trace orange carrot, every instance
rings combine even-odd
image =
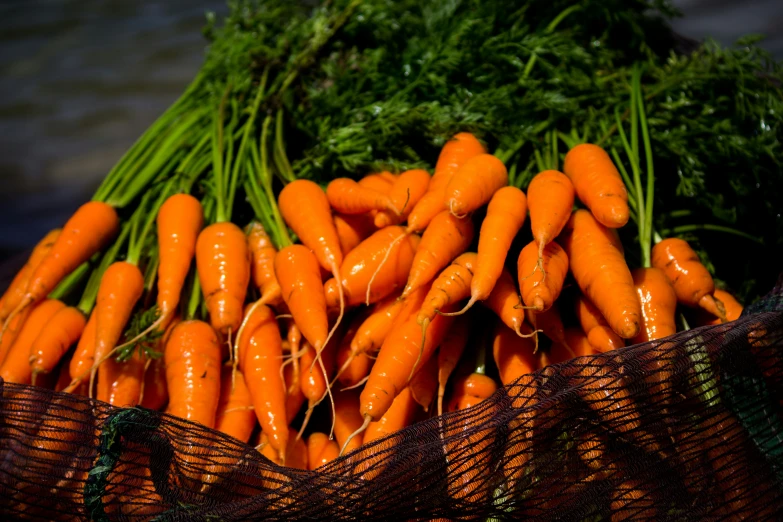
[[[452,372],[456,367],[467,344],[469,336],[471,323],[470,316],[456,322],[453,327],[446,334],[439,348],[437,357],[438,377],[438,415],[443,414],[443,400],[448,379]]]
[[[641,304],[642,316],[642,323],[639,335],[633,338],[633,343],[640,343],[662,338],[676,333],[675,313],[677,302],[677,296],[665,274],[659,268],[639,268],[632,272],[635,288]]]
[[[562,343],[566,342],[564,335],[564,327],[557,303],[555,303],[551,308],[543,312],[536,312],[531,310],[528,315],[531,324],[536,330],[540,330],[550,339],[555,342]]]
[[[480,154],[467,160],[452,177],[445,189],[444,205],[454,216],[462,216],[474,211],[488,203],[495,192],[508,184],[508,174],[505,165],[496,157],[490,154]]]
[[[33,249],[26,263],[13,279],[0,300],[0,321],[4,321],[7,317],[19,304],[23,300],[30,278],[37,267],[46,256],[63,230],[58,228],[52,230],[43,237],[36,245]]]
[[[495,313],[505,324],[519,335],[524,335],[521,331],[523,327],[525,312],[511,274],[504,268],[487,300],[482,303]]]
[[[243,307],[250,278],[250,252],[245,234],[238,226],[230,222],[218,222],[204,228],[198,236],[196,247],[196,262],[198,275],[212,327],[220,334],[229,337],[239,329],[243,313]]]
[[[325,345],[328,334],[328,319],[326,311],[326,305],[318,262],[312,251],[303,245],[291,245],[280,250],[274,262],[276,276],[280,285],[283,298],[286,304],[305,339],[319,350]]]
[[[537,358],[534,353],[535,349],[534,341],[530,338],[517,336],[515,332],[500,322],[495,329],[493,339],[493,355],[498,369],[501,382],[505,385],[509,385],[521,376],[532,373],[537,367]]]
[[[346,386],[353,386],[359,384],[369,373],[373,360],[364,353],[360,353],[354,354],[351,348],[351,344],[356,333],[363,323],[368,314],[365,312],[358,315],[354,318],[346,330],[337,350],[336,363],[338,368],[337,377],[340,383]]]
[[[497,385],[494,380],[486,375],[475,372],[456,380],[452,399],[449,403],[447,411],[458,411],[472,407],[482,402],[493,394],[497,389]]]
[[[538,247],[538,263],[536,267],[543,269],[540,264],[543,258],[543,250],[548,245],[558,236],[568,221],[570,217],[574,202],[574,187],[569,178],[564,174],[555,170],[545,170],[536,175],[531,181],[527,189],[531,226],[534,240]],[[519,272],[519,278],[527,277],[530,272]]]
[[[285,454],[285,458],[282,463],[287,466],[295,469],[306,470],[308,469],[308,455],[307,446],[305,441],[295,436],[296,434],[295,430],[289,428],[288,443]]]
[[[547,243],[539,253],[538,244],[534,241],[526,245],[521,251],[517,262],[519,283],[523,300],[526,306],[531,307],[537,311],[544,311],[550,308],[561,292],[568,270],[568,257],[566,253],[556,242]],[[535,271],[537,265],[541,267],[541,271]]]
[[[220,346],[216,332],[208,323],[197,320],[188,320],[180,323],[174,328],[166,344],[164,356],[166,368],[166,378],[170,398],[168,411],[173,415],[202,424],[209,428],[214,428],[220,392]]]
[[[86,324],[86,319],[81,311],[74,307],[63,307],[49,321],[32,344],[29,359],[34,382],[36,374],[50,372],[55,368],[72,344],[79,340]]]
[[[95,309],[93,310],[86,324],[69,365],[69,374],[73,382],[81,381],[88,374],[94,363],[95,359],[96,325],[97,325]]]
[[[46,254],[31,275],[24,297],[4,321],[3,332],[6,328],[13,316],[24,308],[45,298],[60,282],[67,275],[105,246],[119,229],[119,220],[115,210],[107,204],[96,201],[90,201],[79,208],[66,223],[51,248]]]
[[[97,373],[102,390],[98,394],[99,399],[106,400],[111,382],[108,377],[101,379],[105,372],[102,362],[116,346],[130,317],[135,304],[141,296],[144,288],[144,276],[136,265],[123,261],[119,261],[111,264],[104,273],[99,286],[94,314],[96,315],[96,335],[94,355],[95,362],[92,368],[90,376],[90,390],[92,391],[97,368]]]
[[[413,169],[404,172],[399,176],[393,185],[389,193],[389,198],[392,204],[392,209],[380,212],[376,216],[374,222],[375,226],[380,228],[404,222],[414,207],[421,199],[427,191],[430,183],[430,176],[427,171],[420,169]]]
[[[339,448],[336,441],[330,440],[327,434],[318,432],[314,432],[309,436],[307,441],[308,455],[308,470],[314,470],[336,459],[339,455]]]
[[[477,253],[468,252],[460,255],[445,269],[434,280],[422,306],[417,315],[417,322],[422,326],[422,330],[426,331],[428,325],[437,313],[450,304],[455,304],[470,295],[470,287],[477,259]]]
[[[424,233],[415,254],[406,287],[402,293],[402,297],[408,296],[411,292],[433,280],[438,273],[469,246],[473,238],[474,228],[471,220],[456,218],[447,211],[444,211],[434,217]]]
[[[47,299],[33,307],[29,316],[24,323],[0,368],[0,377],[6,382],[25,384],[30,384],[32,374],[29,360],[31,347],[46,326],[59,311],[66,307],[60,300]]]
[[[112,357],[103,362],[100,368],[97,389],[97,399],[115,406],[124,407],[133,407],[138,405],[141,399],[142,389],[144,381],[144,370],[146,362],[137,349],[136,349],[129,359],[121,363]]]
[[[741,316],[743,309],[742,304],[730,293],[721,289],[716,288],[713,294],[714,297],[721,302],[724,308],[726,317],[724,322],[721,318],[710,315],[705,311],[704,315],[707,316],[698,322],[699,325],[715,325],[737,320]]]
[[[365,302],[370,305],[384,298],[405,284],[412,265],[419,241],[418,236],[410,235],[406,236],[402,227],[390,226],[377,231],[349,252],[340,268],[345,302],[347,306],[354,306]],[[338,296],[336,278],[325,282],[325,293],[329,296]],[[327,300],[327,307],[335,308],[334,298]]]
[[[373,306],[372,311],[357,330],[351,342],[351,351],[356,354],[369,353],[377,353],[382,345],[386,337],[389,333],[395,320],[405,305],[405,300],[399,299],[397,295],[392,295],[380,301]]]
[[[250,395],[242,373],[237,371],[232,383],[232,366],[224,366],[222,370],[220,389],[220,398],[218,402],[215,429],[246,443],[249,439],[256,423],[256,417]]]
[[[367,188],[386,194],[388,194],[396,178],[396,176],[389,177],[389,173],[383,172],[385,173],[369,174],[358,181],[359,185],[365,188]]]
[[[424,231],[435,216],[442,211],[446,187],[453,176],[466,161],[473,157],[487,152],[484,147],[471,133],[458,133],[444,145],[436,164],[434,174],[431,180],[426,193],[412,209],[408,219],[407,233],[418,233]]]
[[[438,387],[438,362],[435,357],[431,357],[413,376],[408,387],[415,402],[422,406],[425,412],[428,412],[431,404],[436,395]]]
[[[338,212],[345,214],[362,214],[374,210],[386,210],[396,214],[396,210],[391,198],[384,192],[363,186],[349,178],[336,178],[329,183],[326,190],[326,197],[331,208]]]
[[[168,390],[166,380],[166,374],[165,363],[163,358],[149,360],[144,375],[144,380],[140,405],[142,407],[154,410],[161,410],[168,400]],[[165,349],[165,343],[159,343],[161,354]]]
[[[405,428],[411,424],[417,409],[417,404],[409,387],[404,387],[393,400],[387,411],[376,421],[370,422],[364,434],[364,444],[377,440]]]
[[[588,338],[581,329],[574,327],[569,327],[564,330],[565,345],[558,343],[554,343],[550,352],[551,359],[555,359],[554,353],[557,347],[564,353],[568,353],[568,358],[575,357],[579,357],[593,355],[600,353],[589,342]],[[560,357],[559,359],[552,362],[559,362],[567,358]]]
[[[633,286],[633,279],[615,235],[609,230],[595,220],[590,212],[578,209],[572,216],[561,237],[561,243],[568,256],[570,267],[576,281],[582,290],[599,309],[613,331],[623,338],[632,338],[639,333],[641,318],[641,308]]]
[[[286,334],[286,340],[288,344],[287,349],[290,355],[291,361],[290,366],[295,370],[291,375],[291,382],[286,381],[287,394],[290,394],[295,389],[300,392],[299,376],[300,372],[299,363],[299,350],[301,345],[302,337],[301,332],[293,319],[288,320],[288,328]]]
[[[21,311],[10,320],[6,331],[0,340],[0,365],[5,362],[5,360],[11,348],[14,344],[30,314],[31,307],[28,307]]]
[[[203,225],[203,210],[199,200],[188,194],[176,194],[167,198],[161,206],[157,216],[157,232],[159,251],[157,306],[164,325],[176,311],[184,283],[196,250],[197,239]]]
[[[360,394],[359,390],[351,389],[353,390],[343,390],[335,393],[335,414],[334,435],[340,448],[345,447],[345,451],[351,451],[360,447],[363,442],[363,435],[360,433],[348,443],[347,448],[345,445],[352,433],[362,426],[363,420],[362,416],[359,410],[360,406]]]
[[[606,320],[596,306],[585,295],[579,295],[575,300],[575,305],[576,315],[582,329],[591,345],[598,351],[603,352],[614,350],[621,347],[625,344],[621,338],[609,327]]]
[[[281,298],[280,287],[274,272],[274,259],[277,251],[264,228],[259,222],[254,221],[246,226],[247,242],[251,257],[251,277],[254,284],[260,293],[260,299],[262,303],[274,306],[280,302]]]
[[[292,364],[288,364],[283,369],[283,375],[286,388],[286,422],[289,423],[296,417],[305,402],[305,397],[302,392],[299,380],[300,369]]]
[[[372,218],[367,214],[351,215],[338,213],[334,215],[333,219],[340,243],[342,253],[344,257],[358,245],[372,234],[375,230],[374,224]]]
[[[679,302],[691,307],[699,307],[720,318],[725,318],[725,311],[715,300],[713,294],[715,290],[713,279],[696,254],[687,242],[678,238],[669,238],[663,240],[655,245],[652,250],[652,266],[661,269],[672,284]]]
[[[610,228],[620,228],[628,222],[629,214],[627,190],[617,169],[604,149],[596,145],[584,143],[576,146],[567,153],[564,162],[564,171],[573,184],[577,196],[590,210],[595,219],[604,226]]]
[[[239,353],[240,370],[244,373],[250,400],[262,429],[267,435],[272,446],[277,452],[280,459],[284,457],[288,433],[286,407],[286,386],[281,376],[282,352],[280,329],[271,309],[262,305],[258,312],[260,319],[251,334],[245,350]]]
[[[336,342],[332,339],[321,353],[323,369],[312,368],[316,358],[316,353],[312,346],[306,342],[301,346],[300,381],[301,390],[308,402],[307,412],[299,433],[300,437],[307,424],[314,408],[325,398],[328,392],[328,384],[334,375],[336,362]]]
[[[502,188],[495,193],[489,203],[486,216],[482,224],[479,236],[478,251],[478,256],[471,285],[471,298],[463,311],[468,309],[477,301],[482,301],[487,299],[501,275],[507,254],[513,240],[525,221],[527,210],[527,206],[525,194],[515,187],[507,186]]]

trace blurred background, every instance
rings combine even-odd
[[[213,11],[219,16],[227,11],[226,0],[4,0],[0,1],[0,288],[6,287],[5,277],[23,263],[29,249],[50,229],[61,225],[80,204],[89,199],[102,178],[141,133],[174,101],[200,68],[206,46],[201,32],[207,11]],[[761,44],[783,61],[783,1],[777,0],[674,0],[685,16],[673,23],[675,30],[684,36],[698,40],[710,36],[727,46],[744,34],[759,33],[770,36]]]

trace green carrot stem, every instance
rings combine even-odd
[[[89,270],[90,266],[90,262],[84,262],[59,283],[55,288],[48,296],[49,299],[56,299],[61,300],[72,292],[80,283]]]
[[[682,234],[695,231],[703,230],[721,232],[738,236],[759,244],[764,244],[763,238],[751,235],[745,232],[733,228],[720,225],[708,224],[692,224],[688,225],[683,225],[661,230],[660,235],[667,236]]]
[[[655,182],[654,173],[654,164],[651,143],[645,110],[645,106],[643,98],[641,95],[641,69],[636,77],[635,89],[637,94],[636,99],[638,106],[639,120],[641,128],[646,160],[646,199],[643,218],[645,222],[645,236],[641,238],[642,244],[642,252],[643,266],[647,267],[651,266],[651,252],[654,194],[654,186]]]
[[[213,120],[213,130],[212,151],[214,182],[215,199],[217,207],[216,216],[216,222],[221,222],[226,221],[226,214],[223,183],[223,126],[225,106],[229,92],[229,86],[227,86],[221,100],[216,114]]]
[[[97,298],[97,295],[101,280],[105,271],[117,258],[118,254],[129,234],[131,227],[130,223],[124,223],[121,228],[120,233],[110,249],[104,254],[99,265],[91,274],[81,299],[77,306],[86,316],[91,312]]]

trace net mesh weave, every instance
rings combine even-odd
[[[425,520],[438,519],[463,520],[510,519],[605,520],[782,519],[783,513],[783,288],[780,283],[767,298],[749,307],[736,323],[694,329],[669,338],[548,367],[523,377],[474,408],[434,418],[372,443],[313,472],[276,467],[253,448],[217,432],[171,416],[140,408],[115,408],[86,398],[8,383],[0,384],[0,518],[45,520]]]

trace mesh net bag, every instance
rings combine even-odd
[[[474,408],[433,418],[366,446],[310,473],[273,465],[253,448],[224,435],[174,417],[141,408],[115,408],[89,399],[26,386],[3,384],[0,405],[0,515],[1,519],[70,520],[496,520],[531,518],[546,520],[608,520],[779,519],[783,518],[783,288],[780,282],[770,295],[748,308],[735,323],[694,329],[669,338],[548,367],[523,377]]]

